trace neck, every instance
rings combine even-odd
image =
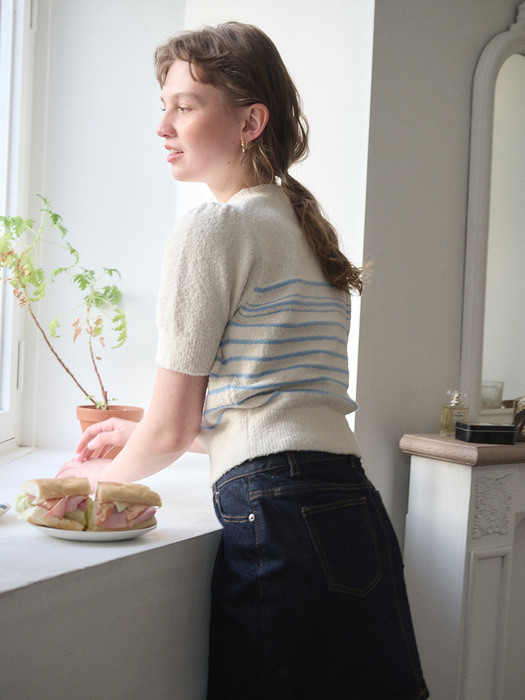
[[[222,187],[210,188],[214,196],[218,202],[225,203],[238,192],[243,189],[251,188],[261,184],[269,184],[253,174],[249,176],[245,173],[241,173],[240,177],[234,181],[229,182]]]

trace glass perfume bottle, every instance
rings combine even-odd
[[[466,404],[466,393],[458,390],[449,390],[447,394],[449,398],[448,403],[442,407],[441,422],[440,433],[444,435],[455,436],[455,432],[456,422],[468,422],[469,412],[469,408]]]

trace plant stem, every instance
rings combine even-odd
[[[91,302],[89,302],[87,306],[87,310],[86,327],[88,330],[89,335],[89,339],[88,343],[91,360],[98,380],[102,395],[103,403],[102,409],[107,409],[108,407],[107,391],[106,391],[101,378],[96,360],[95,355],[93,348],[93,336],[92,327],[90,321]]]
[[[34,234],[34,240],[28,244],[21,254],[18,255],[18,258],[21,259],[28,255],[31,250],[36,246],[40,239],[42,235],[44,228],[45,218],[45,214],[46,213],[42,212],[41,217],[39,228],[37,233],[35,235],[34,231],[26,226],[26,230]]]
[[[96,402],[81,385],[73,374],[65,364],[56,352],[52,346],[48,338],[46,333],[39,323],[32,309],[31,304],[26,296],[26,304],[30,314],[37,327],[41,333],[47,345],[60,364],[65,370],[73,380],[78,387],[89,400],[94,404],[96,404]]]
[[[90,334],[89,345],[89,349],[92,363],[101,389],[103,400],[103,404],[102,408],[107,409],[108,407],[107,392],[104,387],[98,368],[95,357],[92,345],[92,337]]]

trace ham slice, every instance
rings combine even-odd
[[[111,516],[112,512],[116,509],[114,503],[96,503],[96,510],[94,520],[94,526],[103,526],[105,521]]]
[[[153,517],[156,512],[156,506],[150,506],[145,509],[142,513],[133,519],[130,523],[130,527],[134,528]]]
[[[94,521],[95,526],[110,530],[125,529],[131,529],[137,527],[142,523],[148,520],[155,515],[156,507],[152,506],[147,507],[142,505],[132,504],[127,508],[119,512],[114,504],[110,503],[97,504],[98,506]]]
[[[128,529],[128,522],[126,516],[126,512],[124,511],[119,512],[115,507],[107,519],[100,522],[95,521],[97,525],[106,529]]]
[[[54,517],[60,519],[62,519],[65,515],[78,509],[85,511],[87,501],[86,496],[69,496],[59,499],[50,499],[41,504],[41,507],[46,508],[48,512],[42,517]]]

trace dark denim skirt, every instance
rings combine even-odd
[[[428,697],[415,642],[403,576],[403,566],[397,539],[377,491],[367,478],[357,457],[313,452],[288,452],[251,460],[229,471],[214,486],[215,509],[224,530],[213,573],[208,700],[421,700]]]

